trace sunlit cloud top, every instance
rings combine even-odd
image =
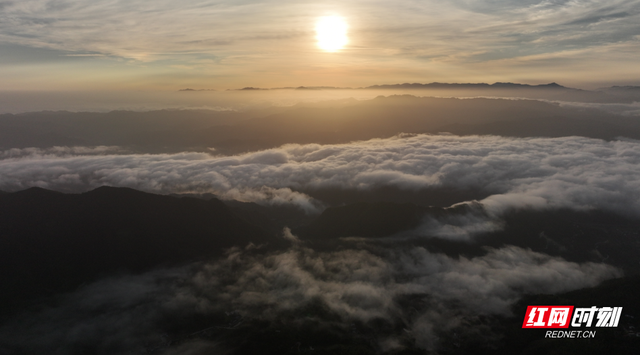
[[[537,0],[433,1],[408,0],[392,2],[355,0],[347,3],[330,1],[268,1],[194,0],[179,2],[164,0],[136,1],[22,0],[0,2],[0,75],[1,89],[93,86],[163,88],[189,86],[210,87],[313,85],[357,86],[383,83],[447,81],[513,81],[535,83],[556,81],[571,85],[606,83],[639,84],[640,70],[636,64],[640,48],[640,1]],[[331,46],[317,30],[318,19],[348,19],[348,40],[346,36],[347,22],[331,28],[345,35],[335,36]],[[348,43],[349,50],[330,56],[324,52],[340,48]],[[322,17],[337,13],[342,17]]]

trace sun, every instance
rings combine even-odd
[[[335,52],[343,48],[348,43],[347,30],[348,26],[344,18],[337,16],[325,16],[319,18],[316,24],[316,38],[318,47],[329,52]]]

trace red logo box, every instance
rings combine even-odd
[[[539,306],[528,306],[524,319],[522,328],[568,328],[570,324],[574,306],[546,306],[543,305]]]

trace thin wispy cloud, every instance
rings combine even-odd
[[[169,1],[106,2],[28,0],[17,2],[3,2],[0,8],[0,45],[15,45],[58,51],[64,56],[75,55],[105,56],[104,60],[114,61],[119,59],[140,65],[153,63],[150,74],[158,76],[161,68],[168,70],[164,75],[172,74],[177,67],[167,67],[161,61],[171,59],[173,65],[191,66],[205,74],[218,72],[231,77],[240,75],[239,67],[259,74],[260,79],[283,80],[267,74],[303,73],[326,70],[354,69],[346,80],[355,79],[358,70],[391,72],[396,80],[403,80],[426,64],[427,73],[437,80],[444,69],[454,80],[463,80],[461,75],[476,79],[483,72],[487,81],[491,80],[487,75],[502,73],[502,77],[526,79],[528,74],[520,68],[519,75],[510,71],[511,67],[536,55],[567,58],[567,51],[588,51],[570,56],[570,63],[589,63],[605,56],[598,49],[613,45],[632,44],[629,53],[620,52],[606,60],[621,61],[627,68],[629,58],[637,57],[637,43],[640,32],[640,2],[621,0],[605,3],[594,1],[458,1],[445,3],[433,1],[401,1],[391,5],[387,2],[355,1],[344,4],[333,2],[214,1],[196,0],[178,3]],[[317,17],[337,12],[349,20],[349,45],[339,56],[327,57],[319,54],[315,45],[313,25]],[[215,64],[203,65],[201,60],[215,59]],[[570,72],[567,77],[576,82],[582,80]],[[577,69],[568,65],[561,68],[572,72]]]

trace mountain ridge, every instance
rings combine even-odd
[[[235,246],[243,247],[249,244],[278,244],[272,235],[238,217],[220,200],[213,198],[207,201],[188,197],[181,198],[152,194],[132,189],[103,186],[81,194],[67,194],[35,187],[20,191],[0,195],[0,281],[4,286],[0,292],[0,299],[7,303],[23,298],[27,299],[55,292],[68,291],[83,283],[116,273],[129,272],[137,273],[164,266],[174,266],[221,255],[225,249]]]

